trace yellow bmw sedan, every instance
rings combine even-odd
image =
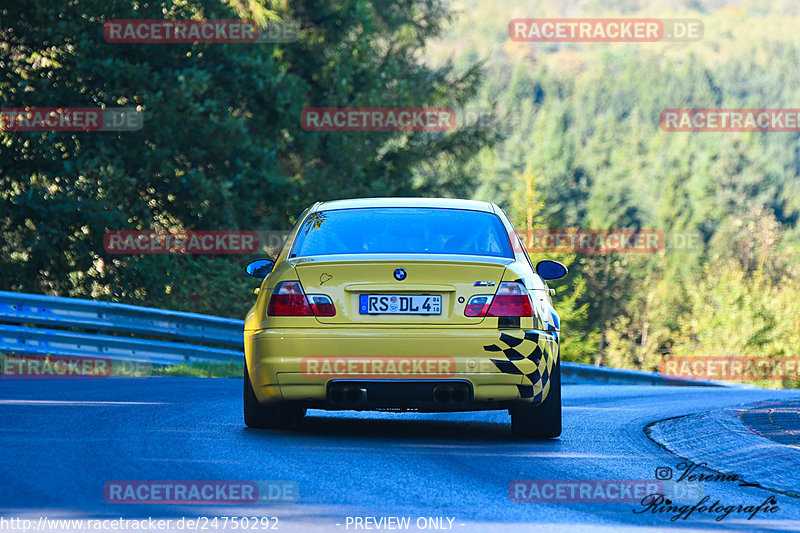
[[[419,411],[431,412],[500,409],[510,411],[513,435],[522,438],[554,438],[561,434],[559,321],[545,280],[561,279],[568,270],[558,262],[546,260],[534,266],[503,210],[489,202],[425,198],[379,198],[319,202],[303,212],[275,260],[260,259],[248,264],[247,274],[263,280],[245,322],[244,421],[251,428],[291,428],[309,409]]]

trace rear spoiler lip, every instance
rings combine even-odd
[[[479,264],[489,264],[507,267],[515,262],[516,258],[475,255],[440,254],[341,254],[337,255],[325,255],[297,257],[286,260],[293,268],[309,264],[343,263],[350,262],[357,263],[370,262],[395,264],[399,262],[431,262]]]

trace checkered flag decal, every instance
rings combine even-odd
[[[502,352],[506,359],[490,359],[495,366],[503,373],[522,376],[522,383],[517,385],[521,399],[536,403],[540,403],[549,390],[550,384],[550,376],[555,362],[554,347],[555,343],[549,339],[540,339],[540,335],[535,332],[525,332],[524,337],[520,338],[501,332],[499,341],[508,347],[503,347],[498,344],[484,346],[484,350],[491,352]]]

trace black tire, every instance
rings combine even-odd
[[[560,356],[557,360],[550,378],[550,389],[547,397],[543,404],[518,406],[510,408],[512,431],[513,437],[520,439],[531,439],[540,440],[558,438],[562,432],[561,404]]]
[[[245,362],[243,381],[243,403],[244,421],[247,427],[265,429],[288,429],[296,425],[299,420],[305,415],[306,409],[282,403],[278,403],[267,406],[260,404],[254,393],[247,367]]]

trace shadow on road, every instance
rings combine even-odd
[[[473,441],[512,441],[509,424],[486,422],[442,420],[419,420],[399,418],[393,420],[385,419],[330,417],[311,417],[304,418],[298,426],[297,431],[302,433],[315,435],[369,438],[392,438],[411,440]]]
[[[321,437],[346,440],[357,438],[361,441],[365,439],[373,439],[377,440],[394,439],[400,442],[433,442],[462,444],[466,442],[484,443],[536,443],[542,445],[558,445],[560,440],[540,441],[522,441],[514,439],[511,434],[510,423],[464,420],[411,419],[398,417],[397,419],[375,418],[357,418],[345,416],[316,416],[311,415],[303,418],[296,428],[290,431],[280,431],[245,429],[248,436],[264,435],[273,437],[279,433],[284,435]]]

